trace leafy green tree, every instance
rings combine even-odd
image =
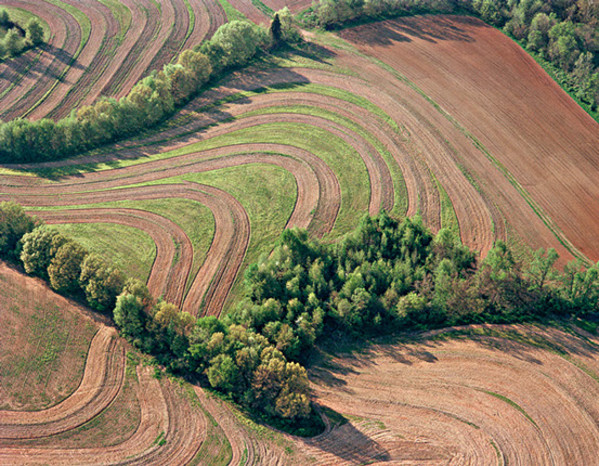
[[[238,383],[239,371],[238,367],[230,356],[225,354],[219,354],[210,361],[210,365],[207,371],[208,380],[213,388],[224,391],[226,393],[230,393],[234,391]]]
[[[55,230],[45,226],[41,226],[36,228],[29,233],[24,235],[22,239],[22,249],[20,258],[27,273],[44,278],[48,278],[48,268],[58,249],[68,241],[67,238]]]
[[[40,45],[44,40],[44,32],[42,27],[40,23],[37,19],[33,18],[28,21],[28,22],[25,28],[26,32],[26,37],[29,42],[34,46]]]
[[[116,305],[113,312],[113,317],[115,322],[119,327],[124,335],[133,338],[139,338],[144,335],[146,314],[143,312],[144,306],[142,301],[139,297],[124,291],[117,299]]]
[[[23,236],[31,231],[37,226],[38,222],[35,218],[28,216],[20,205],[13,202],[0,202],[0,257],[8,259],[15,259],[19,256],[18,245]]]
[[[7,53],[11,56],[15,56],[22,52],[25,46],[24,39],[15,27],[8,30],[3,39],[4,44],[6,48]]]
[[[81,274],[81,266],[88,253],[81,245],[72,241],[67,241],[57,249],[56,254],[52,258],[48,270],[48,275],[51,286],[54,290],[61,292],[75,292],[79,289],[79,278]]]
[[[113,267],[109,267],[103,259],[96,254],[89,254],[82,263],[79,281],[80,285],[84,292],[88,303],[91,307],[101,312],[105,312],[113,309],[116,303],[116,298],[123,290],[125,283],[125,279],[122,273],[117,269]]]

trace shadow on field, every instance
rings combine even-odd
[[[208,139],[213,136],[207,132],[215,126],[234,119],[233,115],[226,110],[228,102],[240,105],[251,103],[253,99],[241,93],[249,91],[259,93],[267,92],[270,87],[291,90],[309,82],[307,78],[290,69],[271,69],[235,72],[224,81],[219,82],[196,98],[159,126],[151,129],[140,135],[115,144],[110,144],[79,157],[52,162],[9,165],[5,164],[0,166],[9,169],[34,174],[40,177],[56,181],[68,177],[82,177],[86,174],[107,168],[117,168],[123,160],[140,160]]]
[[[456,16],[435,16],[421,16],[409,17],[373,23],[341,31],[339,35],[345,39],[360,44],[374,46],[388,46],[398,42],[409,42],[418,39],[434,43],[447,40],[452,41],[474,42],[472,37],[463,27],[467,25],[474,25],[480,27],[490,27],[475,18]]]
[[[350,464],[369,464],[375,462],[389,461],[391,458],[389,452],[385,449],[377,442],[358,430],[352,423],[348,422],[341,426],[333,429],[329,432],[315,438],[303,440],[306,444],[319,449],[341,460]],[[330,461],[338,462],[331,459]]]

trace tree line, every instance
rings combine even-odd
[[[312,412],[309,395],[309,384],[305,368],[295,362],[290,361],[262,335],[227,318],[220,320],[214,317],[195,318],[170,303],[152,297],[146,285],[137,280],[129,279],[99,256],[89,252],[78,243],[25,213],[20,205],[3,201],[0,205],[0,258],[20,264],[28,274],[45,279],[52,289],[62,294],[84,300],[92,309],[112,317],[121,334],[141,350],[154,356],[156,361],[172,373],[199,380],[203,384],[221,392],[236,402],[255,413],[264,413],[270,423],[299,426],[310,423]]]
[[[0,124],[0,163],[44,162],[68,157],[138,133],[159,123],[192,98],[210,81],[219,77],[227,70],[245,65],[261,50],[265,50],[274,44],[268,30],[251,23],[240,21],[232,21],[221,26],[209,40],[192,50],[185,50],[178,57],[176,62],[165,65],[162,70],[154,71],[135,85],[127,95],[120,99],[102,97],[95,103],[73,111],[69,116],[58,121],[43,119],[36,121],[17,119]],[[280,11],[282,30],[279,38],[289,39],[298,37],[289,14]]]
[[[11,19],[9,14],[5,9],[0,9],[0,29],[6,30],[2,36],[0,33],[0,60],[14,57],[31,48],[41,45],[44,41],[44,34],[43,29],[39,21],[35,18],[31,18],[23,28]]]
[[[528,263],[517,261],[504,242],[498,242],[482,261],[477,262],[475,253],[463,245],[450,230],[442,229],[434,236],[418,217],[397,221],[384,212],[375,217],[365,217],[356,230],[334,245],[310,238],[305,230],[286,230],[272,253],[248,268],[245,278],[246,296],[230,315],[232,320],[262,335],[291,361],[303,361],[318,339],[338,331],[354,334],[374,335],[475,323],[509,323],[540,320],[548,316],[585,316],[599,311],[599,265],[584,268],[580,261],[570,262],[561,273],[554,267],[558,257],[554,249],[536,251]]]
[[[220,319],[211,316],[195,319],[172,304],[152,297],[144,283],[126,278],[120,271],[72,240],[24,213],[23,208],[14,203],[0,203],[0,257],[21,264],[27,273],[47,280],[53,289],[64,294],[83,298],[90,307],[112,317],[122,335],[173,373],[197,379],[203,384],[221,392],[253,413],[265,414],[268,422],[294,428],[295,433],[314,432],[315,417],[310,405],[308,377],[303,364],[319,340],[339,332],[362,337],[472,323],[510,323],[541,320],[549,316],[587,316],[599,311],[599,264],[586,268],[578,261],[568,263],[560,273],[554,266],[559,256],[553,249],[536,251],[528,263],[518,262],[504,243],[498,242],[483,261],[476,261],[476,253],[465,247],[451,231],[443,229],[433,236],[418,217],[395,220],[384,212],[374,217],[365,216],[356,229],[334,245],[310,238],[305,230],[293,229],[284,231],[273,251],[248,268],[244,278],[245,291],[243,299]]]
[[[554,73],[562,85],[593,111],[597,110],[599,101],[599,3],[592,0],[383,0],[320,0],[309,13],[303,15],[303,20],[309,25],[331,28],[339,27],[361,21],[382,19],[388,17],[429,13],[461,13],[472,14],[503,31],[520,42],[527,49],[552,65]]]

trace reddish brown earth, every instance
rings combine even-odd
[[[101,95],[119,97],[125,95],[136,82],[151,71],[159,68],[170,61],[182,48],[190,48],[200,43],[226,21],[223,11],[216,1],[210,0],[190,2],[195,18],[194,28],[189,32],[190,17],[184,0],[161,1],[159,9],[157,3],[150,0],[122,0],[132,14],[131,25],[119,43],[120,25],[108,7],[99,2],[82,2],[74,0],[65,0],[90,19],[92,29],[89,39],[82,49],[78,51],[82,33],[79,25],[73,16],[58,6],[41,1],[25,0],[6,0],[6,5],[32,11],[48,23],[53,34],[46,45],[0,65],[0,117],[5,121],[24,115],[33,119],[48,117],[58,119],[68,115],[71,110],[93,102]],[[62,80],[56,79],[63,74]]]
[[[332,358],[327,364],[310,372],[317,401],[347,416],[349,422],[313,439],[299,441],[308,454],[316,458],[315,464],[545,464],[592,464],[599,445],[599,385],[597,379],[599,349],[597,337],[586,339],[557,330],[522,326],[488,326],[484,331],[479,328],[461,329],[475,334],[462,339],[439,339],[445,332],[437,332],[436,338],[425,337],[419,342],[390,345],[374,345],[362,353]]]
[[[599,260],[599,217],[595,214],[599,209],[599,189],[595,181],[599,173],[599,125],[587,114],[517,45],[498,31],[472,18],[425,16],[367,25],[345,31],[340,35],[356,45],[360,50],[385,62],[412,81],[481,142],[493,157],[506,168],[548,216],[550,220],[576,248],[593,261]],[[534,240],[534,233],[526,231],[525,224],[531,220],[529,215],[522,215],[509,197],[498,203],[508,218],[527,240]],[[485,186],[497,184],[497,172],[484,169],[483,154],[464,160]],[[496,193],[506,198],[509,193]]]

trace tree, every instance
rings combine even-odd
[[[89,254],[82,263],[79,281],[81,287],[84,291],[88,304],[93,308],[101,312],[105,312],[113,309],[115,305],[117,296],[122,292],[125,282],[124,277],[120,271],[113,267],[109,267],[101,257],[95,254]]]
[[[47,270],[58,249],[69,240],[57,231],[46,226],[42,226],[23,236],[22,241],[22,250],[20,256],[22,262],[27,273],[44,278],[48,278]]]
[[[117,298],[117,302],[113,312],[113,317],[115,322],[119,327],[125,336],[133,338],[139,338],[143,336],[145,327],[145,315],[143,311],[143,307],[142,300],[138,297],[125,291]]]
[[[36,18],[30,19],[25,28],[26,32],[26,38],[34,47],[44,42],[44,32],[42,27],[40,23]]]
[[[54,290],[61,292],[76,292],[79,288],[79,278],[81,274],[81,266],[88,252],[80,245],[72,241],[68,241],[59,247],[51,261],[48,270],[48,274],[51,286]]]
[[[31,231],[36,227],[38,223],[36,219],[27,215],[21,206],[13,202],[0,202],[0,257],[4,258],[15,259],[19,256],[18,245],[23,236]]]
[[[13,56],[17,55],[23,50],[25,46],[23,38],[16,28],[11,28],[5,35],[3,41],[7,51],[8,55]]]
[[[210,365],[207,371],[208,379],[212,387],[223,391],[227,393],[234,391],[238,381],[239,370],[230,355],[220,354],[210,361]]]
[[[272,21],[270,27],[270,33],[274,44],[276,47],[280,43],[282,38],[281,27],[281,21],[280,21],[278,13],[275,13]]]
[[[10,19],[8,12],[4,9],[0,9],[0,26],[7,28],[11,26],[12,25],[12,21]]]

